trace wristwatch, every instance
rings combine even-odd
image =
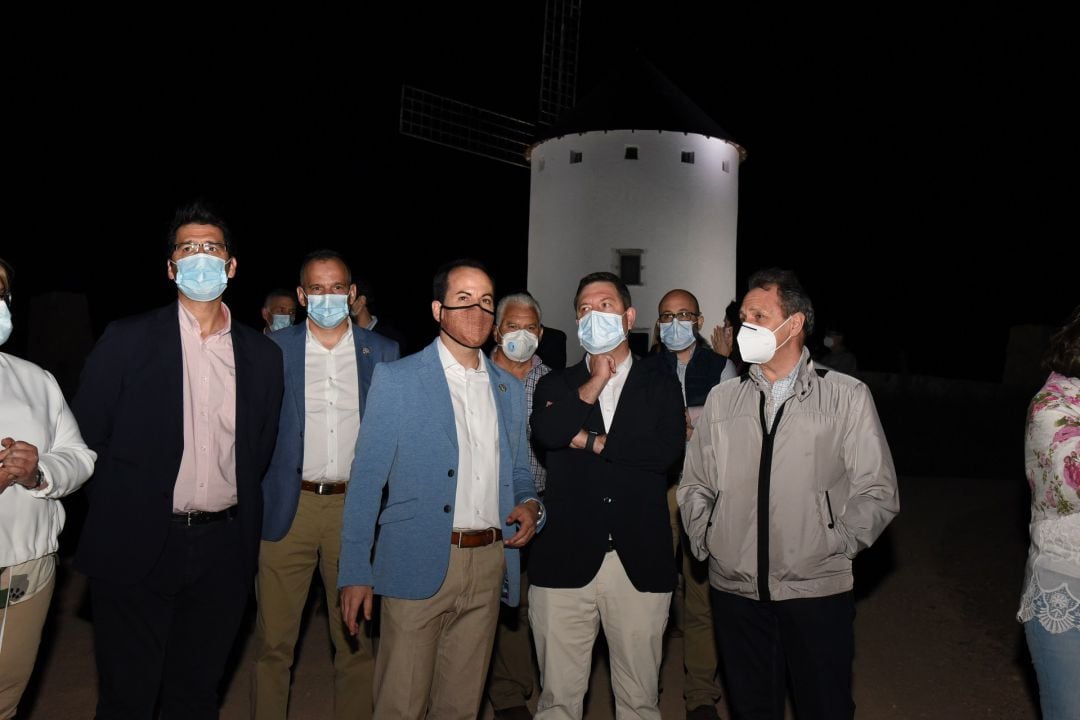
[[[593,431],[588,431],[588,436],[585,445],[584,449],[589,452],[593,452],[594,443],[597,436],[599,432]]]
[[[44,482],[44,476],[43,472],[39,466],[36,471],[35,484],[26,488],[30,490],[35,490],[39,488]]]
[[[537,522],[538,523],[543,520],[545,515],[545,511],[543,503],[537,498],[528,498],[523,502],[536,502],[538,511]]]

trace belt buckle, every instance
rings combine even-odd
[[[328,484],[324,482],[318,482],[316,486],[315,494],[321,496],[329,494],[327,491]]]

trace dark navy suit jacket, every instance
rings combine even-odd
[[[94,475],[87,487],[89,508],[76,557],[76,567],[87,576],[132,583],[150,574],[165,544],[172,512],[173,492],[183,453],[183,367],[178,305],[174,304],[109,324],[85,363],[79,390],[72,404],[84,440],[98,455]],[[261,481],[274,447],[282,394],[282,363],[279,348],[258,332],[236,321],[234,316],[231,333],[235,359],[236,409],[235,441],[237,517],[244,549],[242,556],[245,571],[254,572],[263,513]]]

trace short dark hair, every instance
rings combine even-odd
[[[796,312],[801,312],[805,318],[803,331],[806,338],[813,333],[815,316],[812,302],[793,271],[774,267],[755,272],[749,279],[749,289],[769,289],[776,286],[780,305],[785,317],[789,317]]]
[[[486,266],[478,260],[467,258],[461,258],[444,263],[436,272],[433,278],[432,288],[433,300],[444,302],[449,286],[448,280],[450,272],[459,268],[472,268],[484,272],[492,282],[494,288],[494,278]]]
[[[607,282],[613,284],[617,290],[625,310],[632,306],[631,296],[627,286],[619,276],[613,273],[605,271],[601,271],[588,274],[581,279],[573,300],[573,308],[576,314],[578,304],[578,300],[582,291],[587,285],[598,282]]]
[[[357,277],[353,279],[353,282],[356,286],[357,290],[356,295],[358,298],[362,296],[366,298],[368,306],[372,304],[373,292],[371,284],[365,279]]]
[[[1080,304],[1073,309],[1069,319],[1061,329],[1051,336],[1048,348],[1044,358],[1044,365],[1050,370],[1072,378],[1080,378]]]
[[[186,225],[193,224],[207,225],[216,227],[222,232],[227,254],[231,256],[235,254],[234,241],[231,230],[217,209],[206,200],[200,199],[177,208],[169,227],[167,242],[167,254],[170,258],[173,254],[177,235],[180,228]]]
[[[6,281],[6,288],[8,292],[11,292],[14,272],[12,266],[2,258],[0,258],[0,269],[2,269],[4,273]]]
[[[295,294],[293,290],[282,288],[276,288],[268,293],[265,297],[263,305],[264,308],[270,306],[273,299],[280,297],[290,298],[295,300]]]
[[[340,262],[346,270],[347,284],[352,284],[350,267],[344,258],[339,252],[329,249],[318,249],[307,254],[304,258],[302,262],[299,274],[299,286],[304,287],[304,274],[307,268],[311,263],[318,262],[336,260]]]

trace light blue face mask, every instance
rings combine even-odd
[[[625,339],[626,333],[623,327],[623,315],[619,314],[602,312],[593,310],[578,320],[577,330],[578,338],[581,345],[588,353],[593,355],[605,353],[615,349]]]
[[[277,331],[291,326],[293,321],[292,316],[288,315],[272,314],[271,318],[270,329],[272,331]]]
[[[200,253],[195,255],[181,258],[175,262],[176,268],[175,281],[181,293],[193,301],[206,302],[219,298],[223,293],[227,285],[226,260],[206,254]]]
[[[667,349],[673,352],[678,352],[687,348],[695,341],[694,328],[695,322],[676,319],[668,323],[659,323],[661,341]]]
[[[325,329],[331,329],[336,327],[348,317],[349,296],[340,294],[324,294],[322,295],[307,295],[307,310],[309,318],[316,324]]]
[[[13,327],[12,318],[9,307],[6,301],[0,299],[0,345],[2,345],[9,339]]]

